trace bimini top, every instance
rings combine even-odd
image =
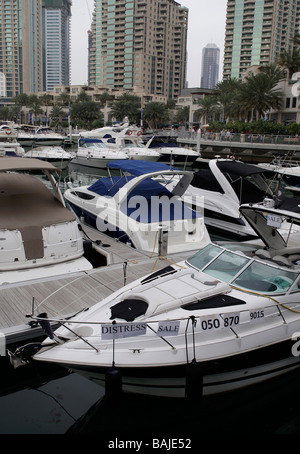
[[[43,161],[39,159],[30,158],[16,157],[0,157],[0,172],[15,171],[21,171],[38,170],[42,171],[46,170],[52,172],[61,172],[61,170],[54,166],[50,163],[46,161]]]
[[[147,161],[135,160],[115,160],[107,163],[107,167],[113,169],[119,169],[128,172],[133,175],[138,176],[154,172],[174,170],[178,170],[179,169],[172,168],[164,163]]]
[[[244,177],[255,174],[262,174],[267,173],[267,169],[251,164],[236,161],[226,160],[222,161],[221,159],[221,161],[217,161],[217,165],[221,172],[229,174],[231,178],[237,178]]]

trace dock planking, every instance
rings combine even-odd
[[[99,243],[98,249],[106,256],[108,265],[95,269],[70,275],[55,277],[9,285],[2,285],[0,293],[0,329],[12,343],[20,326],[21,331],[32,329],[29,324],[31,319],[26,316],[34,311],[35,316],[43,312],[47,313],[49,318],[64,318],[92,306],[119,289],[135,280],[160,269],[172,263],[178,262],[192,255],[191,251],[185,254],[176,254],[166,258],[159,258],[153,254],[148,255],[120,242],[114,240],[94,230],[84,226],[84,230],[88,238]]]

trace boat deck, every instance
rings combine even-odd
[[[172,263],[178,262],[192,255],[190,251],[186,253],[175,254],[164,258],[152,257],[131,247],[116,241],[84,225],[84,230],[90,239],[102,241],[103,246],[99,245],[99,249],[106,255],[108,265],[88,271],[59,277],[13,284],[1,285],[0,319],[0,332],[6,336],[6,346],[20,341],[31,340],[42,333],[41,328],[31,324],[33,318],[26,316],[31,314],[34,307],[34,316],[46,312],[49,318],[63,318],[89,307],[100,301],[122,287],[125,283],[129,283],[147,274],[160,269]]]

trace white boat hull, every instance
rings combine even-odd
[[[194,391],[206,396],[229,392],[263,382],[294,370],[300,367],[300,358],[291,355],[290,342],[282,342],[283,349],[287,348],[287,356],[279,354],[277,360],[273,353],[277,348],[280,352],[281,345],[274,345],[267,348],[263,348],[230,357],[208,362],[177,366],[163,367],[153,367],[121,368],[116,364],[115,368],[120,372],[123,392],[130,393],[163,397],[182,398],[187,396],[190,375],[194,377]],[[82,375],[88,379],[104,387],[106,378],[111,369],[92,366],[57,362],[62,366]],[[268,363],[268,350],[271,357]],[[39,360],[38,354],[35,359]]]
[[[112,158],[113,157],[107,158],[97,158],[82,156],[77,155],[72,161],[73,164],[82,165],[88,167],[102,168],[106,169],[106,167],[107,163],[113,161],[114,159],[118,160],[123,158],[118,157]],[[127,157],[123,159],[128,159]]]

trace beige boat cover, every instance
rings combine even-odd
[[[26,259],[31,260],[44,257],[44,248],[42,236],[42,231],[43,227],[76,220],[75,215],[61,204],[55,197],[51,191],[37,178],[31,175],[24,174],[4,173],[0,173],[0,229],[20,230],[23,237]]]

